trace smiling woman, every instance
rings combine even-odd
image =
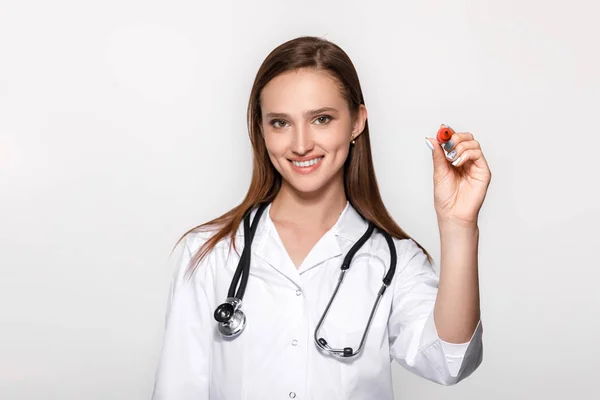
[[[472,192],[457,190],[466,176],[486,184],[486,171],[480,150],[470,134],[456,133],[451,139],[465,160],[457,169],[446,160],[438,143],[432,152],[438,182],[435,189],[436,209],[442,234],[443,281],[437,276],[428,253],[393,221],[381,198],[373,168],[366,108],[357,74],[347,54],[332,42],[314,37],[301,37],[282,44],[268,55],[256,75],[248,107],[248,127],[253,150],[253,175],[246,197],[239,205],[223,215],[189,230],[183,235],[184,249],[172,283],[164,342],[154,388],[154,399],[273,399],[280,398],[317,399],[393,399],[389,357],[421,377],[448,386],[468,377],[482,361],[482,326],[479,320],[476,244],[476,214],[483,200],[481,184],[468,182]],[[242,253],[232,257],[229,249],[243,246]]]

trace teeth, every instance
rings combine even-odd
[[[298,161],[292,161],[293,164],[299,167],[306,167],[311,166],[319,162],[323,157],[319,157],[308,161],[296,162]]]

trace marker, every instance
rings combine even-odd
[[[438,142],[438,143],[442,144],[450,140],[452,136],[456,133],[455,132],[451,127],[447,126],[443,123],[437,133],[436,138]]]

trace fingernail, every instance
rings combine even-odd
[[[425,139],[427,145],[430,149],[432,152],[434,149],[433,144],[426,138]]]
[[[457,153],[456,150],[454,150],[450,151],[447,155],[447,156],[450,160],[454,160],[454,157],[455,159]]]
[[[454,144],[452,140],[450,140],[446,142],[441,146],[448,151],[449,150],[453,147],[453,143]]]
[[[452,163],[453,166],[455,166],[461,161],[461,157],[458,158],[453,162]]]

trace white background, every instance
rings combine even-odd
[[[245,1],[231,2],[108,0],[100,2],[2,0],[0,12],[0,399],[149,399],[162,336],[167,293],[176,253],[170,254],[173,244],[187,229],[220,215],[238,203],[247,190],[252,165],[245,115],[249,92],[258,67],[274,46],[300,35],[315,35],[334,41],[349,54],[359,73],[369,115],[376,172],[385,203],[398,223],[439,260],[439,239],[433,206],[431,153],[424,142],[443,122],[480,140],[494,177],[480,216],[480,272],[484,334],[484,363],[470,378],[453,387],[438,386],[394,366],[394,380],[397,399],[587,399],[598,398],[599,337],[599,166],[596,147],[600,106],[599,6],[593,1],[369,1]]]

